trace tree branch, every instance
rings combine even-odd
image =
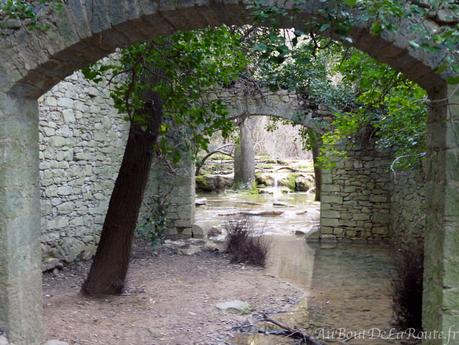
[[[199,175],[199,173],[201,169],[205,163],[207,159],[211,157],[213,155],[218,153],[232,157],[233,156],[232,152],[234,149],[234,144],[226,144],[209,153],[201,160],[200,161],[196,168],[195,175],[195,176]],[[229,152],[223,151],[224,147],[225,149],[227,147],[232,147],[231,151]]]

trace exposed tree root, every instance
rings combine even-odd
[[[294,339],[301,340],[301,344],[312,345],[325,345],[320,342],[313,337],[309,335],[304,333],[297,329],[293,329],[286,325],[278,321],[271,319],[267,315],[263,315],[263,321],[271,323],[277,326],[283,330],[274,330],[266,331],[268,330],[263,331],[259,330],[259,333],[282,336],[288,337]]]

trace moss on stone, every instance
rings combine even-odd
[[[199,192],[207,192],[211,191],[211,189],[205,176],[201,175],[199,175],[195,177],[196,190]]]
[[[284,186],[288,187],[291,191],[295,191],[296,189],[296,180],[299,175],[296,173],[290,173],[285,179]]]

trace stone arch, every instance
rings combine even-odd
[[[301,125],[312,129],[318,132],[324,132],[323,121],[332,115],[326,111],[317,111],[299,97],[295,92],[281,89],[281,90],[272,91],[263,85],[259,86],[257,90],[251,90],[247,88],[243,81],[238,81],[231,87],[220,90],[217,92],[210,92],[208,97],[212,99],[217,98],[225,103],[228,108],[230,118],[264,116],[287,120],[297,125]]]
[[[106,56],[119,47],[125,47],[137,41],[150,39],[158,35],[169,34],[178,30],[186,30],[220,24],[241,25],[251,23],[250,14],[241,0],[228,0],[156,1],[142,0],[134,2],[127,0],[105,0],[90,4],[80,0],[70,0],[63,10],[47,20],[50,27],[47,31],[29,31],[23,30],[12,32],[1,40],[0,71],[0,91],[30,98],[38,97],[58,82],[75,71]],[[354,46],[398,70],[428,90],[438,89],[443,86],[443,79],[433,71],[439,59],[434,56],[417,52],[409,48],[409,26],[403,34],[384,33],[380,36],[371,35],[367,27],[362,24],[353,28],[350,34]],[[298,8],[300,13],[285,26],[300,27],[311,18],[319,18],[318,9],[326,9],[327,3],[314,0]],[[279,2],[279,6],[291,8],[295,5]]]
[[[38,115],[36,99],[58,82],[76,70],[96,61],[121,47],[162,34],[224,23],[239,25],[250,23],[250,17],[243,0],[166,0],[162,1],[144,0],[105,0],[89,2],[78,0],[69,0],[61,13],[47,19],[51,29],[44,31],[14,30],[0,39],[0,191],[0,328],[6,331],[15,345],[39,345],[42,339],[41,306],[41,278],[39,254],[40,215],[38,185]],[[425,306],[424,310],[425,330],[445,331],[459,324],[459,280],[457,272],[459,233],[459,191],[457,173],[459,158],[459,143],[455,131],[455,124],[459,119],[459,107],[440,101],[434,103],[429,119],[429,147],[430,215],[427,227],[426,241]],[[361,24],[353,28],[350,35],[355,47],[400,71],[429,91],[432,100],[445,100],[449,94],[459,104],[459,98],[434,71],[440,57],[413,51],[409,46],[410,26],[406,24],[404,32],[383,34],[378,37],[370,34],[368,28]],[[317,10],[328,6],[326,2],[311,0],[301,7],[298,15],[286,25],[299,27],[310,18],[319,16]],[[441,340],[436,339],[428,343],[439,344]]]

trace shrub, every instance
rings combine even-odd
[[[149,242],[151,246],[152,252],[155,252],[159,245],[163,242],[169,222],[167,215],[167,209],[170,207],[169,196],[172,190],[173,189],[161,196],[154,196],[150,199],[152,205],[146,206],[151,208],[151,215],[145,219],[143,224],[141,224],[137,227],[136,232],[138,237]]]
[[[422,308],[424,257],[424,251],[422,245],[416,245],[408,249],[400,250],[397,256],[396,269],[396,275],[392,280],[394,320],[397,326],[404,330],[412,328],[418,331],[422,331]]]
[[[235,219],[228,222],[225,227],[228,233],[228,239],[226,251],[231,257],[231,263],[245,263],[251,265],[264,267],[266,263],[266,259],[269,252],[270,246],[269,241],[265,238],[261,236],[253,236],[253,223],[246,218]]]

